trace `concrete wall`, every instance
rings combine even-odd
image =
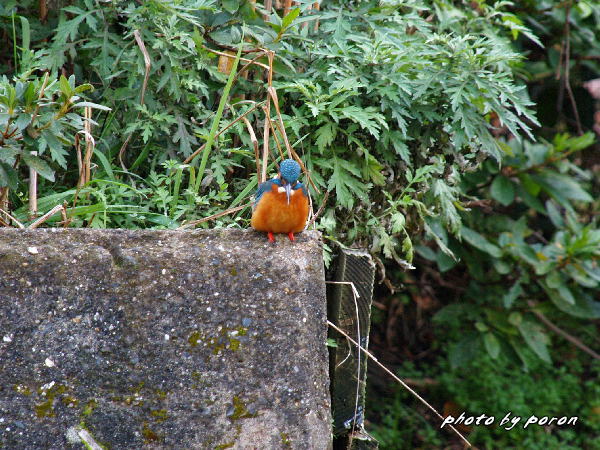
[[[294,244],[279,235],[277,245],[270,245],[265,236],[252,231],[228,230],[191,231],[65,230],[48,229],[32,230],[0,229],[0,447],[9,449],[100,448],[128,449],[151,448],[220,449],[327,449],[331,438],[326,341],[325,292],[320,237],[316,232],[301,233]]]

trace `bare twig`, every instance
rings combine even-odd
[[[4,214],[9,218],[16,223],[19,228],[25,228],[23,224],[19,221],[16,218],[6,211],[4,209],[0,208],[0,212]]]
[[[271,118],[270,112],[270,108],[263,107],[263,111],[265,112],[265,119],[268,123],[278,150],[280,156],[282,160],[285,159],[281,146],[279,139],[278,139],[276,131],[273,125],[273,122]]]
[[[261,171],[260,163],[259,146],[255,133],[252,126],[249,121],[245,116],[243,120],[245,124],[250,135],[251,141],[253,145],[255,156],[256,165],[257,173],[257,179],[259,179]]]
[[[184,229],[191,228],[199,224],[207,221],[216,219],[223,216],[239,211],[251,205],[253,202],[248,202],[247,204],[241,205],[213,215],[197,220],[185,223],[176,229]]]
[[[322,212],[325,207],[327,201],[330,193],[330,191],[326,191],[323,199],[320,206],[316,213],[315,213],[307,224],[305,228],[306,229],[315,222],[315,221]]]
[[[33,219],[37,216],[38,205],[37,202],[37,173],[34,168],[30,166],[29,169],[29,210],[30,218]],[[36,151],[31,151],[32,156],[37,156],[38,152]]]
[[[45,23],[46,22],[48,13],[47,0],[39,0],[39,18],[41,23]]]
[[[575,119],[578,134],[583,136],[583,131],[575,98],[570,83],[570,17],[571,5],[569,2],[566,6],[564,32],[565,36],[564,53],[564,87],[569,98]],[[559,69],[560,71],[560,64]]]
[[[240,56],[240,60],[248,63],[239,70],[236,76],[237,76],[241,73],[251,65],[254,64],[259,66],[267,70],[270,68],[266,65],[257,61],[264,54],[260,54],[252,59],[245,58]],[[208,51],[216,54],[223,57],[231,59],[235,59],[237,54],[232,54],[215,50],[205,46],[202,47]]]
[[[65,209],[63,205],[57,205],[34,222],[27,227],[29,229],[35,229],[53,215],[60,211],[64,211],[64,209]]]
[[[144,58],[145,72],[143,84],[141,93],[140,98],[140,104],[143,105],[144,103],[144,98],[147,87],[148,80],[151,67],[151,60],[141,36],[139,30],[134,30],[133,34],[137,44],[140,49],[142,53]]]
[[[268,162],[269,146],[269,122],[270,122],[267,118],[269,115],[270,104],[271,103],[267,102],[267,106],[263,106],[265,113],[265,118],[263,132],[263,143],[262,166],[262,171],[259,177],[258,182],[259,184],[266,181],[266,174]]]
[[[439,419],[444,420],[444,417],[432,406],[415,391],[386,367],[378,361],[376,357],[359,344],[346,333],[330,321],[327,319],[327,324],[341,334],[365,354],[368,358],[372,360],[389,375],[406,389],[436,415]],[[453,426],[449,424],[449,428],[452,430],[470,447],[472,446],[468,440]]]
[[[278,102],[278,98],[276,90],[271,86],[268,87],[268,92],[275,107],[278,117],[278,121],[276,123],[285,143],[289,158],[292,158],[292,149],[286,134],[285,129]]]
[[[595,359],[600,360],[600,354],[591,349],[578,339],[557,326],[552,322],[541,312],[535,309],[536,303],[532,301],[528,301],[529,306],[532,308],[531,311],[534,315],[550,329],[570,342],[581,350],[593,357]]]
[[[86,146],[86,150],[84,158],[85,178],[85,182],[84,184],[89,182],[91,178],[91,161],[93,153],[95,146],[95,142],[92,136],[92,130],[91,119],[92,111],[91,107],[85,107],[84,115],[85,113],[84,131]]]
[[[147,87],[151,66],[151,60],[149,54],[146,49],[145,45],[138,30],[134,30],[134,37],[144,57],[145,71],[144,79],[140,96],[140,105],[144,105],[144,98]],[[127,171],[123,161],[123,157],[124,153],[133,134],[133,132],[128,135],[126,139],[120,148],[118,157],[121,165],[124,170]],[[139,119],[141,113],[139,111],[136,118]]]
[[[264,0],[264,7],[268,14],[264,15],[263,17],[266,22],[269,22],[269,18],[270,18],[269,14],[271,13],[272,9],[272,0]]]

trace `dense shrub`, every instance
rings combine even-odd
[[[43,2],[7,0],[0,7],[0,69],[5,75],[0,84],[0,203],[21,221],[28,222],[28,164],[43,176],[39,188],[40,213],[66,201],[71,226],[142,228],[170,228],[244,204],[257,185],[252,142],[243,121],[219,135],[204,167],[196,159],[183,163],[208,137],[228,74],[217,62],[240,46],[274,50],[274,84],[290,142],[305,162],[320,193],[311,188],[314,204],[319,206],[327,190],[332,193],[315,226],[324,232],[327,262],[333,244],[368,247],[379,264],[381,278],[391,290],[412,283],[435,298],[426,324],[435,340],[426,344],[441,351],[436,363],[446,372],[432,370],[455,397],[463,396],[462,407],[472,407],[482,398],[457,381],[470,364],[520,371],[528,368],[546,378],[563,369],[584,381],[591,372],[559,364],[563,353],[553,354],[558,338],[548,332],[548,322],[575,333],[581,348],[590,349],[597,337],[600,232],[598,228],[598,174],[591,151],[595,135],[588,133],[596,105],[583,88],[582,82],[600,75],[599,6],[591,2],[504,2],[429,0],[327,1],[319,12],[309,8],[313,2],[304,0],[284,18],[280,11],[266,11],[259,1],[199,0],[101,1],[87,0]],[[265,70],[255,65],[237,79],[227,100],[219,130],[267,97]],[[81,107],[93,107],[91,133],[95,142],[90,179],[81,186],[74,136],[85,137]],[[249,226],[249,208],[200,226]],[[260,107],[247,116],[254,130],[262,130],[265,117]],[[440,446],[438,437],[407,434],[401,438]],[[475,436],[486,444],[494,434],[480,429]],[[546,443],[579,441],[563,434]],[[421,423],[402,413],[410,424]],[[409,299],[407,307],[422,307]],[[381,293],[380,304],[391,297]],[[48,15],[37,7],[48,5]]]

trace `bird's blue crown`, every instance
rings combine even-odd
[[[291,159],[287,159],[282,161],[280,165],[280,173],[282,178],[289,183],[293,183],[297,180],[299,176],[301,171],[300,166],[295,160]]]

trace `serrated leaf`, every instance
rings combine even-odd
[[[336,136],[337,132],[337,128],[334,123],[328,122],[327,123],[318,128],[316,132],[316,144],[319,150],[322,151],[331,144],[334,140]]]
[[[54,172],[46,162],[41,158],[37,156],[32,155],[26,152],[22,152],[21,156],[23,160],[28,166],[36,171],[40,175],[48,180],[52,182],[54,181]]]
[[[398,233],[404,229],[405,223],[405,218],[403,214],[399,212],[396,212],[392,214],[390,221],[392,226],[391,229],[392,233],[394,234]]]
[[[59,139],[49,130],[43,130],[41,133],[42,139],[39,140],[41,144],[44,140],[48,145],[49,149],[50,148],[52,159],[58,163],[61,167],[66,168],[66,162],[65,155],[67,154],[63,147],[63,146]]]
[[[494,178],[490,188],[490,193],[493,198],[503,205],[506,206],[510,205],[514,200],[515,196],[515,191],[514,186],[511,180],[506,177],[502,175],[499,175]]]
[[[353,105],[342,108],[333,110],[337,113],[340,113],[343,117],[347,118],[358,124],[362,129],[367,129],[372,136],[376,139],[379,139],[381,127],[388,128],[388,126],[384,116],[376,111],[374,107],[363,108]]]
[[[331,190],[335,190],[339,204],[349,209],[354,206],[355,196],[363,200],[367,200],[366,191],[371,186],[358,180],[355,176],[360,176],[360,171],[355,165],[348,161],[335,157],[333,159],[333,172],[329,180],[328,187]]]
[[[524,320],[518,326],[518,328],[525,341],[538,357],[548,363],[552,363],[547,347],[549,340],[549,338],[540,325],[530,321]]]

